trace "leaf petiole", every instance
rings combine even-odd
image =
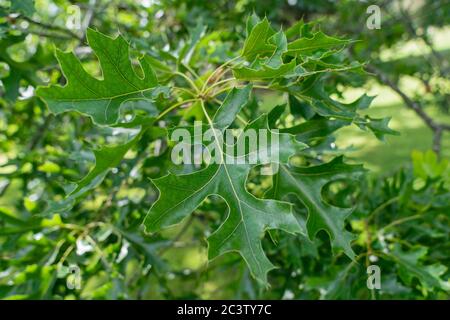
[[[201,92],[200,91],[196,84],[187,76],[184,74],[180,72],[175,72],[174,74],[179,76],[185,79],[189,84],[195,91],[197,93]]]

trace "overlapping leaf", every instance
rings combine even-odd
[[[329,182],[343,178],[356,178],[364,171],[361,165],[349,165],[344,163],[342,157],[338,157],[330,162],[321,165],[310,167],[300,167],[281,165],[278,173],[274,178],[273,188],[268,192],[267,196],[271,198],[282,199],[289,194],[293,194],[299,198],[308,211],[307,228],[309,237],[313,238],[319,231],[324,230],[329,234],[333,248],[343,250],[347,256],[353,259],[355,255],[351,247],[351,242],[354,238],[345,228],[345,220],[353,210],[349,208],[341,208],[328,204],[322,197],[321,193],[324,186]]]

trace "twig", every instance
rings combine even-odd
[[[70,37],[62,35],[49,33],[37,31],[32,31],[24,29],[18,29],[21,30],[23,32],[41,37],[50,38],[61,40],[70,40],[73,38],[71,37]]]
[[[45,119],[43,124],[38,128],[36,133],[31,141],[29,145],[26,149],[26,153],[33,151],[40,142],[45,135],[46,132],[52,118],[52,114],[49,114]],[[9,180],[5,186],[0,191],[0,197],[1,197],[6,193],[8,189],[11,185],[11,180]]]

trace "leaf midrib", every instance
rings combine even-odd
[[[112,100],[129,95],[132,95],[137,93],[141,93],[141,94],[154,88],[155,87],[151,87],[144,89],[125,93],[114,96],[108,97],[88,98],[71,99],[67,99],[61,98],[62,99],[54,98],[56,99],[51,98],[48,100],[54,100],[68,102],[89,101],[108,100]],[[96,94],[95,91],[94,94]]]

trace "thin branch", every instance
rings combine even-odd
[[[438,123],[426,113],[420,103],[411,99],[406,93],[401,90],[397,84],[390,79],[382,72],[372,65],[367,65],[366,68],[369,72],[373,73],[382,83],[388,86],[398,94],[402,99],[407,107],[414,111],[425,123],[433,132],[433,150],[440,156],[441,148],[442,132],[445,130],[450,130],[450,125]]]
[[[55,25],[49,24],[42,22],[34,20],[33,19],[26,16],[20,16],[20,18],[30,23],[43,28],[46,29],[64,33],[69,36],[80,41],[82,41],[82,37],[81,37],[72,31],[68,29]]]

